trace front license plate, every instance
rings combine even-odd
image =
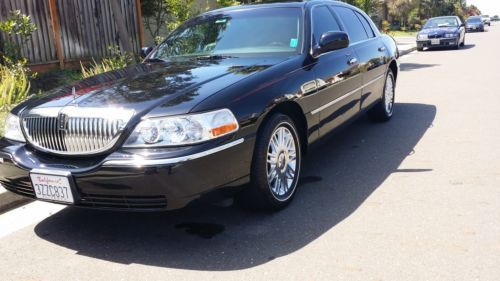
[[[66,175],[57,175],[53,174],[43,173],[32,171],[30,175],[35,193],[37,198],[51,201],[74,204],[74,200],[69,180],[69,173]]]
[[[431,44],[434,45],[440,45],[440,39],[431,39]]]

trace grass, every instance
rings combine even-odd
[[[37,75],[34,79],[31,80],[31,86],[30,93],[33,94],[45,91],[48,91],[58,87],[63,86],[82,79],[82,73],[78,70],[57,70]],[[5,107],[0,107],[0,138],[3,137],[4,128],[5,124],[5,120],[9,112],[9,108],[13,108],[15,104]]]
[[[8,110],[3,110],[1,111],[0,112],[0,137],[3,137],[4,126],[5,120],[7,116],[8,112]]]
[[[416,36],[418,32],[416,31],[389,31],[388,34],[394,37],[412,37]]]

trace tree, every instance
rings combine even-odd
[[[145,23],[145,27],[158,44],[167,34],[161,32],[163,30],[169,33],[187,19],[196,14],[192,8],[193,0],[141,0],[141,6]]]

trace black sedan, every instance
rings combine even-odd
[[[430,18],[417,35],[417,51],[423,51],[426,47],[430,48],[443,47],[452,47],[457,49],[465,45],[465,26],[458,16],[447,16],[445,17]]]
[[[466,31],[469,32],[484,32],[485,30],[485,24],[481,16],[470,16],[466,21]]]
[[[198,198],[217,198],[221,194],[231,193],[254,206],[274,210],[284,208],[293,198],[300,178],[302,158],[311,144],[365,111],[375,120],[386,121],[393,115],[396,79],[399,71],[397,48],[392,38],[382,35],[367,15],[357,8],[334,1],[311,1],[300,3],[283,3],[233,7],[209,12],[196,17],[183,24],[149,54],[141,64],[99,75],[31,99],[14,108],[8,118],[4,138],[0,140],[0,184],[10,191],[36,199],[75,206],[108,209],[152,211],[180,208]]]

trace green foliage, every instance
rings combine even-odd
[[[179,26],[183,22],[190,18],[192,14],[192,8],[193,0],[164,0],[168,11],[170,16],[167,24],[167,28],[169,32],[170,32]]]
[[[3,137],[3,133],[5,125],[5,123],[7,116],[9,112],[8,110],[0,110],[0,137]]]
[[[162,33],[162,28],[166,28],[167,32],[170,32],[179,26],[180,24],[196,14],[193,10],[193,0],[142,0],[141,3],[145,27],[153,38],[155,38],[156,43],[162,42],[156,38],[164,38],[167,34]]]
[[[81,62],[81,69],[82,77],[86,78],[106,72],[118,69],[124,68],[136,62],[135,58],[131,55],[122,53],[118,47],[109,46],[111,47],[108,47],[112,54],[110,57],[104,58],[99,62],[93,61],[89,67],[85,67]]]
[[[0,23],[0,31],[4,32],[7,38],[4,42],[0,42],[2,44],[3,52],[0,52],[0,62],[3,62],[4,64],[11,63],[16,64],[23,59],[21,55],[21,47],[25,45],[30,39],[32,34],[36,29],[36,25],[32,22],[30,16],[22,14],[20,10],[12,11],[6,20]],[[19,44],[16,43],[16,36],[19,40]]]
[[[221,7],[227,7],[237,5],[241,4],[240,3],[240,2],[232,0],[217,0],[217,4]]]
[[[390,28],[391,25],[389,21],[385,20],[383,20],[382,23],[382,30],[384,33],[388,33],[391,29]]]
[[[28,97],[30,89],[30,84],[29,80],[30,76],[29,71],[25,67],[24,63],[18,62],[19,63],[12,64],[8,66],[0,64],[0,111],[8,110],[15,105],[19,103]]]

